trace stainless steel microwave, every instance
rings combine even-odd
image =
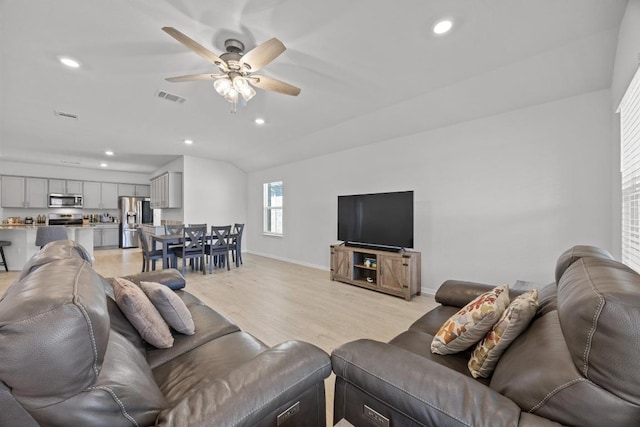
[[[49,198],[48,206],[51,208],[83,208],[83,196],[76,194],[58,194],[50,193]]]

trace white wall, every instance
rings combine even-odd
[[[640,63],[640,0],[629,0],[625,13],[620,26],[617,49],[613,71],[611,88],[612,96],[612,107],[614,113],[612,131],[612,189],[611,193],[612,219],[612,253],[617,259],[621,259],[621,203],[620,148],[620,130],[619,115],[615,113],[624,94]]]
[[[183,185],[183,199],[184,223],[205,223],[209,225],[226,225],[246,222],[246,201],[247,177],[244,172],[227,162],[186,156],[184,160]]]
[[[248,231],[251,252],[329,268],[329,245],[336,242],[337,195],[402,190],[415,190],[415,249],[422,252],[422,287],[425,292],[436,289],[445,279],[454,278],[497,283],[510,283],[519,279],[551,283],[556,259],[561,252],[575,244],[591,244],[610,249],[611,237],[611,112],[610,91],[604,90],[423,133],[307,160],[248,174]],[[262,183],[275,180],[284,180],[284,237],[262,236]]]

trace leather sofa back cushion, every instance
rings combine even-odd
[[[593,257],[613,260],[612,256],[608,251],[594,246],[582,245],[576,245],[560,255],[556,263],[555,275],[556,283],[560,282],[560,280],[566,269],[572,265],[576,261],[584,257]]]
[[[557,311],[551,311],[533,322],[507,349],[500,359],[491,379],[490,387],[516,402],[524,411],[548,418],[564,425],[591,427],[633,425],[640,417],[640,407],[617,397],[583,377],[574,364],[562,334]]]
[[[137,351],[127,339],[112,331],[102,369],[95,383],[90,387],[65,400],[55,399],[55,405],[50,398],[42,398],[20,397],[20,402],[41,425],[106,427],[130,427],[134,425],[145,426],[154,425],[158,413],[167,406],[166,402],[157,385],[143,355]]]
[[[558,285],[558,310],[560,322],[573,362],[582,375],[617,396],[640,406],[640,325],[640,276],[630,268],[619,262],[602,258],[592,258],[586,257],[574,262],[564,273]]]
[[[24,267],[18,279],[19,280],[23,278],[40,267],[50,262],[63,259],[76,258],[80,258],[90,264],[92,264],[92,258],[84,248],[79,244],[73,241],[67,240],[58,240],[46,245],[46,247],[34,254]]]
[[[79,257],[75,257],[47,263],[16,283],[8,290],[0,304],[0,352],[2,359],[0,366],[0,379],[12,388],[14,395],[35,396],[55,396],[61,399],[68,398],[94,383],[100,371],[107,345],[110,327],[104,291],[101,279],[88,263]]]

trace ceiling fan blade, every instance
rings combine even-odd
[[[228,71],[227,64],[215,54],[201,45],[173,27],[163,27],[162,30],[187,47],[208,61],[219,67],[224,72]]]
[[[259,70],[272,61],[287,49],[286,48],[283,43],[276,38],[273,38],[254,48],[242,56],[239,62],[241,66],[245,65],[249,67],[250,71],[254,72]]]
[[[271,91],[279,93],[293,96],[297,96],[301,92],[300,88],[294,86],[276,79],[268,77],[255,75],[251,75],[248,80],[253,85],[264,90]]]
[[[218,74],[205,73],[201,74],[198,74],[181,76],[168,78],[164,79],[170,82],[185,82],[189,81],[208,80],[214,80],[223,77],[227,76],[224,74]]]

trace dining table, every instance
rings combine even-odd
[[[184,235],[181,233],[177,234],[166,234],[162,235],[158,234],[150,234],[153,244],[153,250],[157,249],[157,243],[161,246],[162,251],[163,269],[169,268],[169,247],[172,245],[180,245],[184,243]],[[207,243],[209,243],[218,238],[214,235],[205,235],[204,238]],[[237,237],[237,233],[232,233],[229,235],[229,239],[232,240]]]

